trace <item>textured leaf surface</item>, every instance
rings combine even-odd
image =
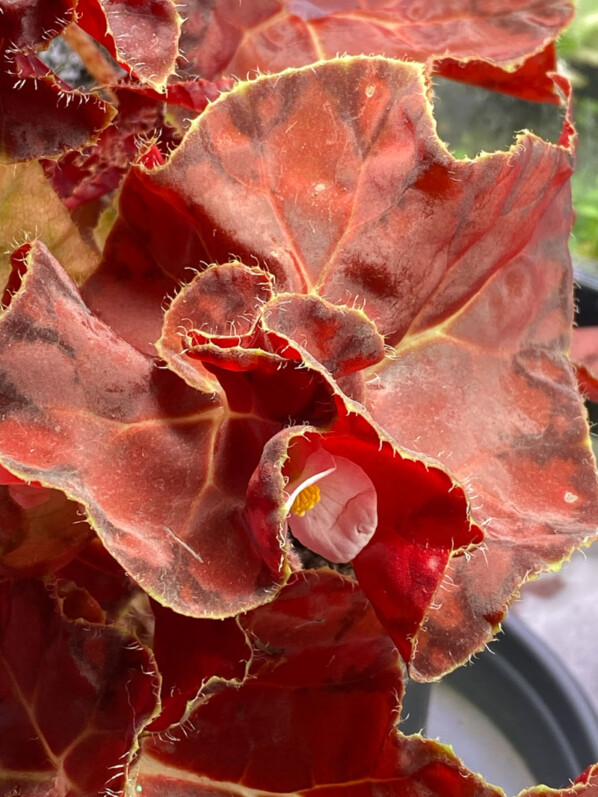
[[[578,378],[582,392],[592,401],[598,401],[598,327],[581,327],[573,330],[571,349],[571,357],[577,368]]]
[[[67,150],[80,148],[95,138],[108,124],[114,113],[113,108],[94,94],[75,91],[65,84],[33,54],[26,56],[17,53],[10,56],[0,52],[0,100],[3,110],[3,123],[0,139],[0,163],[29,160],[34,158],[60,155]]]
[[[107,551],[96,536],[68,563],[53,574],[55,582],[67,582],[86,592],[100,608],[107,623],[117,622],[126,608],[140,591],[138,586]]]
[[[114,629],[64,617],[57,602],[50,596],[41,582],[25,579],[0,583],[0,610],[2,618],[0,637],[0,685],[4,721],[0,730],[0,789],[3,794],[43,795],[60,793],[74,797],[87,797],[104,794],[107,787],[117,792],[124,787],[124,773],[135,738],[153,713],[157,702],[157,674],[150,655],[135,639]]]
[[[340,60],[239,86],[205,110],[165,167],[135,174],[134,197],[114,235],[114,246],[121,251],[145,239],[143,250],[135,255],[140,267],[126,289],[143,296],[150,315],[147,286],[168,290],[167,254],[151,224],[162,207],[166,218],[178,218],[179,267],[197,265],[197,260],[226,262],[231,251],[246,263],[256,260],[273,274],[277,291],[288,293],[316,292],[332,305],[361,307],[392,349],[384,362],[364,369],[368,409],[399,445],[439,459],[467,488],[476,521],[487,529],[488,545],[469,559],[455,560],[437,596],[418,664],[421,675],[434,676],[465,658],[488,640],[522,579],[558,561],[595,534],[598,523],[595,480],[586,426],[566,352],[572,315],[572,281],[567,245],[571,221],[568,181],[571,171],[571,125],[566,121],[560,145],[551,145],[527,133],[510,150],[465,161],[454,160],[436,138],[420,69],[414,65],[360,58]]]
[[[162,104],[126,87],[113,87],[110,94],[118,100],[118,111],[110,126],[103,131],[95,144],[67,153],[57,160],[45,160],[43,164],[46,174],[67,208],[72,211],[81,205],[99,198],[117,188],[132,163],[154,135],[168,140],[168,127],[164,124]]]
[[[377,529],[372,539],[353,561],[354,570],[361,587],[371,601],[382,623],[406,661],[411,658],[413,640],[453,552],[481,540],[480,530],[470,525],[464,495],[446,473],[425,463],[409,459],[409,452],[399,452],[380,430],[375,430],[367,420],[356,413],[356,407],[339,408],[338,416],[329,433],[315,434],[306,429],[286,430],[275,437],[265,446],[261,462],[250,483],[247,498],[247,510],[254,528],[288,524],[293,533],[294,519],[292,514],[286,519],[282,496],[302,471],[312,452],[322,449],[330,455],[343,457],[356,464],[364,471],[374,485],[377,497]],[[321,504],[328,500],[325,482],[321,481]],[[324,537],[330,532],[325,526],[319,533]]]
[[[190,734],[174,742],[151,739],[144,741],[141,774],[146,756],[180,769],[183,781],[187,773],[274,791],[289,791],[319,783],[342,781],[363,776],[371,769],[392,726],[392,713],[402,689],[396,653],[390,640],[383,633],[365,597],[352,582],[327,571],[295,576],[273,603],[245,616],[242,622],[253,641],[252,677],[239,688],[225,689],[197,708],[190,717]],[[340,727],[353,729],[351,734],[337,732]],[[137,782],[145,785],[142,773]]]
[[[352,581],[327,570],[295,575],[273,603],[247,614],[242,621],[255,647],[250,677],[239,689],[223,688],[194,710],[184,734],[174,734],[172,739],[151,737],[144,740],[136,783],[151,797],[167,793],[175,797],[197,797],[208,794],[253,795],[261,794],[338,795],[408,794],[417,797],[502,797],[502,792],[487,785],[463,767],[447,748],[419,737],[404,738],[393,731],[402,688],[396,653],[379,627],[366,598]]]
[[[78,24],[104,46],[119,63],[139,79],[160,90],[164,89],[168,77],[174,72],[178,51],[178,42],[180,30],[180,20],[174,2],[170,0],[79,0],[77,6]]]
[[[43,575],[67,563],[90,538],[92,532],[75,502],[70,501],[58,491],[21,484],[17,485],[0,486],[0,573],[6,577]]]
[[[207,394],[191,389],[172,372],[157,368],[153,361],[137,352],[89,314],[71,282],[45,248],[37,243],[24,252],[27,269],[22,286],[1,319],[3,420],[0,432],[4,466],[23,478],[40,480],[83,503],[108,550],[147,591],[185,614],[228,615],[267,599],[272,589],[286,578],[275,533],[259,541],[253,539],[240,514],[247,480],[259,460],[263,439],[286,423],[252,415],[251,409],[228,414],[214,393]],[[241,384],[251,402],[251,379]],[[264,390],[273,387],[267,378]]]
[[[208,6],[199,0],[186,0],[180,10],[186,21],[183,25],[180,46],[185,58],[178,67],[186,72],[208,79],[231,74],[243,79],[252,71],[277,72],[289,67],[299,67],[343,53],[354,55],[369,53],[424,62],[448,56],[467,61],[462,71],[441,60],[437,69],[442,75],[446,68],[452,77],[474,83],[507,90],[520,96],[532,93],[531,99],[554,99],[554,90],[547,74],[548,64],[541,58],[528,66],[525,75],[528,79],[535,71],[534,80],[522,85],[518,75],[492,73],[481,60],[501,67],[518,65],[543,50],[548,43],[556,38],[571,18],[574,7],[566,0],[501,0],[492,4],[480,4],[470,0],[430,0],[424,3],[413,0],[388,2],[359,0],[342,0],[332,3],[327,0],[271,0],[246,6],[231,0],[220,0]]]
[[[82,240],[66,209],[59,200],[45,176],[40,165],[36,163],[0,165],[0,286],[3,291],[10,272],[10,251],[27,237],[36,237],[43,241],[52,253],[63,265],[75,282],[80,283],[97,267],[99,254]],[[31,197],[37,200],[32,204]]]
[[[186,617],[154,602],[152,606],[155,618],[155,629],[152,649],[162,678],[161,689],[161,713],[149,726],[149,731],[159,732],[180,721],[185,717],[188,703],[199,698],[204,688],[209,687],[211,678],[240,682],[244,679],[252,653],[245,634],[235,619],[213,620]]]
[[[75,0],[12,0],[1,0],[0,5],[1,31],[0,38],[0,51],[8,46],[21,49],[38,47],[57,35],[67,25],[74,19]]]

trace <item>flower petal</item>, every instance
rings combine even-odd
[[[301,517],[293,515],[289,520],[291,531],[298,541],[316,553],[335,563],[348,562],[360,553],[374,535],[377,525],[377,494],[372,481],[360,467],[346,457],[331,457],[335,466],[335,470],[319,479],[321,500]],[[307,483],[303,480],[302,487]]]

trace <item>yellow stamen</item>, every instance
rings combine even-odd
[[[304,488],[296,497],[291,507],[291,512],[299,517],[303,517],[307,511],[313,508],[321,499],[321,495],[320,490],[317,484],[313,484]]]

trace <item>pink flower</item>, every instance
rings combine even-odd
[[[287,484],[288,500],[284,503],[288,513],[288,522],[293,535],[299,542],[331,562],[343,563],[353,560],[368,543],[376,531],[377,523],[377,495],[374,485],[362,468],[345,457],[332,455],[320,447],[308,457],[300,475]]]

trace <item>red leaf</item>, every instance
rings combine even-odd
[[[366,599],[353,582],[327,570],[295,575],[274,602],[251,612],[241,620],[253,642],[254,654],[250,677],[240,687],[217,690],[193,711],[184,733],[145,739],[134,782],[150,797],[199,797],[205,795],[289,794],[370,797],[382,794],[403,794],[418,797],[500,797],[501,793],[464,768],[446,747],[420,737],[402,737],[394,729],[402,685],[395,651],[378,625]]]
[[[92,531],[82,516],[77,503],[68,500],[61,492],[22,484],[0,488],[0,574],[10,577],[44,575],[66,564],[91,537]]]
[[[232,90],[203,114],[164,168],[136,175],[136,190],[150,212],[143,218],[129,209],[115,236],[122,253],[135,241],[135,262],[145,264],[122,292],[135,303],[135,291],[150,308],[146,285],[161,287],[152,297],[155,315],[159,291],[168,289],[167,253],[157,231],[159,212],[178,219],[179,266],[194,265],[193,258],[225,263],[231,250],[246,263],[256,260],[274,275],[279,292],[317,292],[329,302],[344,306],[359,302],[392,349],[391,357],[366,371],[369,410],[400,446],[440,459],[467,487],[477,522],[488,527],[489,545],[470,559],[455,559],[434,603],[443,608],[430,614],[427,639],[418,641],[420,673],[432,677],[467,657],[488,640],[521,581],[567,556],[597,527],[596,487],[585,424],[570,367],[564,355],[572,312],[570,265],[566,247],[572,218],[567,181],[571,172],[572,127],[568,118],[558,147],[525,133],[510,150],[463,161],[454,160],[436,138],[419,67],[380,59],[343,59],[253,82]]]
[[[571,357],[577,368],[577,375],[581,390],[591,401],[598,402],[598,327],[582,327],[573,329],[571,349]]]
[[[163,117],[163,106],[137,92],[124,87],[118,87],[111,90],[118,100],[117,114],[108,128],[103,131],[95,144],[65,154],[57,160],[44,160],[43,164],[46,174],[67,208],[72,211],[81,205],[99,198],[117,188],[133,162],[154,135],[168,134]]]
[[[264,326],[297,342],[331,373],[336,379],[381,361],[384,356],[384,341],[373,324],[363,312],[354,308],[342,307],[330,304],[316,295],[307,296],[282,293],[268,303],[264,310]]]
[[[21,0],[17,3],[12,0],[0,0],[0,15],[2,27],[0,39],[0,50],[10,47],[16,49],[33,49],[41,46],[54,37],[75,18],[74,9],[76,4],[75,0]]]
[[[545,102],[557,105],[562,101],[553,77],[557,70],[557,57],[555,44],[552,42],[543,49],[525,60],[514,69],[506,70],[489,63],[478,61],[460,61],[456,59],[440,59],[434,63],[434,72],[444,77],[481,86],[487,89],[509,94],[525,100]]]
[[[174,72],[178,51],[178,42],[180,31],[180,22],[175,3],[170,0],[78,0],[77,11],[79,25],[105,47],[117,61],[139,79],[160,91],[165,89],[167,79]]]
[[[264,448],[261,462],[250,483],[247,496],[247,513],[256,534],[263,528],[279,525],[284,529],[288,523],[293,533],[294,517],[285,506],[285,495],[314,450],[322,448],[333,457],[344,457],[362,468],[375,487],[377,498],[377,531],[352,562],[358,581],[372,603],[382,623],[406,661],[410,660],[414,638],[425,615],[451,555],[481,540],[481,531],[470,524],[464,493],[446,473],[426,463],[408,458],[410,453],[398,449],[386,435],[357,413],[357,407],[346,409],[339,402],[339,416],[328,433],[315,434],[307,429],[288,429],[274,437]],[[322,480],[320,503],[325,504],[327,500],[325,480]],[[333,532],[324,524],[320,534],[325,537]]]
[[[210,679],[221,679],[240,682],[244,679],[252,651],[246,637],[235,619],[214,620],[185,617],[152,601],[155,620],[153,651],[162,678],[161,689],[161,713],[151,724],[148,730],[156,732],[162,731],[186,718],[189,703],[199,698],[205,688],[210,686]]]
[[[106,621],[110,623],[117,622],[127,606],[140,591],[138,587],[109,553],[98,539],[94,537],[72,561],[54,573],[54,580],[59,590],[61,583],[71,583],[84,590],[100,606]]]
[[[14,54],[9,57],[0,51],[0,103],[3,109],[3,124],[0,139],[0,162],[4,163],[59,155],[68,150],[76,149],[97,138],[100,133],[109,123],[114,113],[114,109],[96,95],[73,90],[59,79],[49,68],[33,55]]]
[[[400,670],[392,643],[382,632],[366,599],[353,582],[325,570],[296,576],[273,603],[246,615],[242,622],[254,643],[253,675],[238,688],[225,688],[197,707],[190,717],[188,735],[173,742],[155,737],[145,740],[137,783],[145,789],[146,767],[167,764],[183,780],[192,776],[204,776],[266,790],[288,792],[318,783],[341,782],[362,777],[371,770],[393,725],[397,700],[402,688]],[[351,727],[351,734],[339,731]]]
[[[555,92],[546,73],[554,68],[540,54],[560,33],[572,18],[573,8],[569,0],[551,0],[538,6],[536,0],[501,0],[490,8],[469,0],[429,0],[425,3],[347,0],[331,3],[327,0],[270,0],[249,6],[230,0],[219,0],[208,7],[199,0],[186,0],[181,9],[184,18],[180,46],[185,59],[178,67],[187,73],[212,80],[219,75],[235,75],[242,78],[252,71],[277,72],[289,67],[300,67],[339,54],[381,53],[389,57],[432,63],[434,59],[448,56],[468,63],[460,70],[440,61],[440,72],[449,71],[451,77],[509,92],[527,98],[555,102]],[[496,67],[523,67],[527,81],[534,74],[534,88]]]
[[[184,613],[200,616],[228,616],[266,600],[288,577],[275,527],[257,538],[242,516],[248,480],[258,463],[265,442],[288,423],[329,422],[334,411],[330,386],[322,376],[274,353],[243,363],[244,349],[222,349],[216,342],[207,343],[201,357],[218,361],[220,352],[233,360],[232,369],[226,362],[209,366],[223,387],[204,393],[192,389],[170,371],[157,368],[154,361],[136,351],[88,313],[71,282],[40,243],[23,249],[26,270],[21,286],[0,321],[5,407],[1,428],[3,464],[23,476],[63,490],[82,503],[106,547],[141,586],[164,603]],[[184,300],[184,292],[173,305],[173,314]]]
[[[2,768],[0,788],[4,794],[15,793],[31,795],[62,793],[74,797],[104,794],[107,787],[117,792],[124,787],[126,768],[137,736],[154,712],[157,702],[156,688],[157,674],[150,654],[132,637],[122,634],[115,629],[78,620],[74,622],[63,616],[58,605],[40,582],[23,579],[0,583],[0,688],[5,719],[0,734]]]

